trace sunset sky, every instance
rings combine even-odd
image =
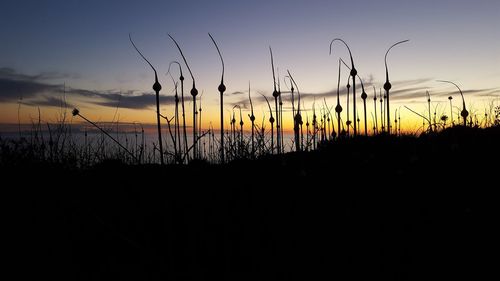
[[[257,120],[261,120],[264,112],[269,117],[260,93],[272,99],[273,83],[268,46],[273,48],[275,66],[279,69],[285,109],[290,109],[289,94],[283,81],[286,71],[290,70],[300,89],[306,109],[311,110],[314,99],[318,110],[326,97],[329,106],[335,106],[339,56],[349,63],[349,56],[345,46],[337,42],[329,56],[329,43],[334,38],[341,38],[349,44],[358,73],[364,81],[368,95],[369,123],[373,107],[373,85],[379,90],[385,81],[384,54],[393,43],[407,39],[411,40],[392,49],[388,57],[389,73],[392,84],[391,111],[400,109],[405,128],[416,129],[423,121],[402,106],[406,105],[420,113],[426,113],[427,89],[438,115],[450,113],[448,98],[452,94],[456,115],[461,107],[460,95],[452,85],[435,82],[439,79],[453,81],[461,87],[471,113],[482,117],[490,104],[500,105],[500,0],[348,1],[259,1],[181,1],[1,0],[0,8],[0,123],[23,123],[30,123],[32,118],[38,118],[38,107],[45,122],[57,122],[64,90],[69,112],[75,106],[91,120],[149,123],[155,123],[155,101],[153,89],[154,73],[134,50],[128,39],[130,33],[138,47],[157,69],[161,85],[161,113],[167,116],[173,116],[173,82],[166,74],[171,60],[183,61],[167,33],[171,34],[180,44],[196,79],[196,85],[202,97],[204,127],[212,122],[214,129],[219,127],[219,95],[216,89],[220,82],[221,66],[218,55],[207,33],[211,33],[219,45],[226,64],[225,84],[227,88],[224,105],[227,125],[234,105],[243,107],[244,123],[248,125],[248,84],[250,80]],[[182,62],[185,79],[185,95],[188,102],[186,116],[191,124],[191,78]],[[341,79],[342,105],[346,114],[345,89],[348,70],[342,66]],[[358,113],[362,116],[361,88],[358,83]],[[285,118],[290,121],[292,113],[284,112]],[[177,80],[179,74],[176,67],[172,73]],[[311,111],[302,115],[313,118]]]

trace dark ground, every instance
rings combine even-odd
[[[458,127],[433,136],[400,139],[381,137],[342,142],[324,147],[316,152],[271,157],[254,161],[240,161],[222,166],[213,166],[200,163],[183,167],[129,166],[109,161],[84,172],[45,165],[27,165],[1,168],[12,184],[3,184],[8,237],[5,243],[13,248],[11,261],[20,268],[17,274],[34,276],[38,279],[97,280],[375,280],[483,279],[497,270],[498,204],[500,141],[500,127],[483,130]]]

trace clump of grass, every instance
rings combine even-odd
[[[139,54],[149,65],[153,70],[155,75],[155,82],[152,87],[156,94],[156,100],[157,122],[158,135],[159,143],[159,148],[161,165],[165,165],[164,164],[162,137],[161,131],[160,116],[159,94],[159,93],[161,89],[161,85],[158,81],[157,72],[155,68],[153,66],[144,56],[139,50],[134,43],[132,39],[130,33],[129,36],[130,41],[135,49]]]

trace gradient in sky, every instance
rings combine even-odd
[[[399,109],[407,127],[415,130],[422,122],[401,105],[406,105],[421,113],[426,112],[426,89],[430,92],[433,104],[438,114],[449,114],[448,96],[454,96],[455,114],[459,113],[460,97],[452,85],[436,82],[437,79],[450,80],[460,85],[472,114],[483,115],[490,103],[499,105],[500,85],[500,2],[496,0],[370,1],[155,1],[3,0],[0,6],[0,123],[18,123],[18,114],[22,122],[29,123],[31,117],[37,116],[39,107],[44,121],[55,122],[60,111],[62,93],[65,88],[68,107],[76,106],[86,116],[94,120],[112,121],[117,108],[120,122],[155,123],[155,99],[151,88],[154,81],[153,72],[137,54],[128,40],[129,32],[143,53],[157,68],[161,85],[162,115],[173,116],[173,83],[166,74],[170,61],[182,59],[167,34],[171,34],[181,45],[195,77],[202,100],[205,127],[211,122],[216,129],[219,123],[219,95],[217,90],[220,80],[221,65],[216,51],[206,32],[211,32],[219,44],[226,64],[226,83],[225,111],[227,125],[234,105],[241,105],[246,117],[248,109],[247,93],[250,80],[258,121],[267,110],[260,93],[272,98],[273,84],[268,47],[272,46],[276,66],[279,70],[286,109],[290,108],[289,95],[283,81],[287,68],[292,73],[301,91],[305,108],[311,110],[314,99],[318,108],[325,97],[330,107],[335,105],[336,80],[339,56],[348,62],[348,52],[342,44],[334,43],[332,55],[328,54],[330,41],[337,37],[344,39],[350,46],[359,75],[363,78],[368,95],[369,109],[373,109],[373,85],[379,90],[385,81],[384,55],[388,47],[399,40],[411,40],[393,49],[388,58],[390,77],[392,83],[391,110]],[[341,102],[345,104],[345,87],[348,70],[342,67],[342,95]],[[187,70],[183,64],[188,101],[191,82]],[[358,113],[362,116],[360,88],[358,83]],[[191,116],[191,106],[189,102],[187,116]],[[284,113],[290,125],[291,115]],[[174,79],[179,74],[175,68]]]

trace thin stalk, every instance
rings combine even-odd
[[[249,83],[249,89],[248,93],[251,109],[251,115],[249,115],[250,120],[252,125],[251,132],[251,148],[252,146],[251,154],[253,158],[255,156],[254,137],[254,130],[255,126],[254,124],[255,118],[254,114],[253,105],[251,98],[250,92],[250,80]]]
[[[401,136],[401,117],[400,115],[401,111],[399,107],[398,116],[398,127],[399,125],[398,130],[399,136]]]
[[[450,104],[450,112],[451,124],[454,124],[453,118],[453,114],[452,99],[453,99],[452,96],[450,96],[448,97]]]
[[[98,129],[112,140],[118,145],[126,152],[137,162],[139,162],[139,161],[136,156],[132,153],[125,147],[107,132],[105,131],[95,123],[80,114],[79,110],[75,108],[72,112],[73,116],[78,116],[80,117]]]
[[[240,127],[240,141],[239,148],[240,152],[240,157],[242,156],[243,148],[243,127],[244,123],[243,121],[241,108],[242,107],[238,106],[239,107],[240,117],[240,123],[239,121]]]
[[[175,150],[179,153],[176,153],[176,162],[178,159],[179,161],[182,154],[181,136],[180,127],[179,112],[179,108],[178,83],[174,80],[170,71],[170,68],[173,63],[177,64],[179,66],[180,76],[179,80],[183,81],[184,78],[182,74],[182,69],[180,64],[176,61],[172,61],[169,65],[169,68],[167,72],[170,76],[174,85],[175,89],[175,93],[174,100],[175,98],[174,128],[174,132],[176,141],[178,148]],[[185,139],[185,148],[187,151],[187,139]],[[182,103],[183,112],[183,116],[184,118],[184,103]],[[184,137],[185,135],[185,118],[182,119],[184,119]],[[182,99],[183,101],[183,96]]]
[[[278,90],[279,96],[278,94],[279,109],[279,113],[280,127],[279,126],[280,133],[280,143],[281,153],[284,153],[284,142],[283,133],[284,127],[282,122],[283,118],[283,111],[282,109],[283,105],[281,92],[280,88],[279,69],[278,72]]]
[[[432,130],[431,117],[431,104],[430,93],[427,91],[426,91],[428,106],[429,123],[429,128],[430,132],[434,131]]]
[[[302,118],[300,111],[300,92],[298,86],[292,76],[290,72],[290,71],[287,70],[291,83],[292,103],[292,111],[295,112],[294,101],[294,88],[293,84],[296,87],[298,96],[298,104],[297,113],[293,115],[294,123],[294,138],[296,147],[296,151],[300,151],[303,149],[303,145],[300,144],[303,142],[303,135],[302,138],[302,142],[299,138],[299,125],[301,130],[303,121]]]
[[[184,78],[181,65],[177,62],[176,61],[172,63],[174,63],[178,64],[180,73],[179,79],[181,83],[181,103],[182,113],[183,131],[183,135],[184,151],[188,150],[187,138],[186,123],[185,111],[184,92]],[[180,154],[179,156],[183,155],[181,149],[180,150]],[[179,143],[179,149],[181,146],[180,141]],[[179,131],[179,139],[180,137],[180,129]],[[170,69],[170,64],[169,67]]]
[[[339,38],[336,38],[331,41],[330,46],[330,55],[331,53],[332,43],[335,41],[341,41],[347,48],[349,52],[351,63],[352,68],[351,66],[350,74],[352,78],[353,84],[353,107],[354,121],[356,121],[356,117],[355,114],[357,113],[356,108],[356,85],[355,78],[357,74],[357,71],[354,65],[354,64],[351,51],[349,47],[345,41]],[[357,134],[357,131],[356,122],[354,122],[354,136],[358,135]]]
[[[390,82],[389,81],[388,69],[387,64],[387,56],[390,50],[395,46],[402,43],[410,41],[408,40],[402,40],[404,41],[400,41],[392,45],[387,51],[384,58],[386,73],[386,81],[384,85],[384,88],[386,92],[386,96],[387,108],[386,107],[387,114],[387,130],[390,135],[390,130],[391,126],[390,121],[389,98],[389,92],[392,86]]]
[[[459,91],[460,92],[463,103],[463,107],[461,113],[461,115],[463,119],[464,126],[466,126],[466,120],[469,113],[466,108],[465,100],[463,94],[461,90],[458,86],[458,85],[453,82],[445,80],[436,80],[439,82],[443,82],[452,84],[456,86]]]
[[[271,47],[269,47],[271,60],[273,78],[273,82],[274,88],[273,94],[272,94],[275,100],[275,104],[276,118],[276,123],[277,133],[276,137],[277,143],[277,147],[278,155],[280,152],[280,126],[279,113],[278,102],[278,98],[281,94],[277,91],[276,84],[275,72],[274,68],[273,55]]]
[[[220,85],[218,86],[218,90],[220,94],[220,130],[221,134],[220,141],[220,155],[221,163],[225,163],[224,154],[224,127],[223,106],[223,95],[226,89],[226,87],[224,84],[224,61],[218,46],[216,42],[209,32],[208,34],[215,46],[221,60],[222,68],[222,72]]]
[[[342,111],[342,107],[340,103],[340,84],[341,66],[341,62],[339,58],[338,76],[337,91],[337,104],[335,108],[335,110],[337,114],[337,122],[339,133],[339,137],[340,135],[341,120],[340,116]]]
[[[271,107],[269,102],[266,96],[262,95],[265,99],[267,103],[270,112],[270,116],[269,121],[271,124],[271,154],[275,153],[274,152],[274,123],[275,119],[274,119]]]
[[[198,112],[199,116],[198,129],[198,135],[201,136],[202,134],[202,102],[203,90],[201,96],[200,94],[199,103],[199,108]],[[199,145],[198,152],[200,156],[201,150],[201,143],[199,143]]]
[[[155,68],[153,66],[144,56],[139,50],[134,43],[131,37],[131,34],[129,34],[129,39],[132,44],[134,48],[153,70],[155,75],[155,82],[152,87],[155,92],[156,96],[157,127],[158,133],[159,146],[160,158],[161,165],[164,165],[163,148],[161,131],[160,116],[159,94],[159,93],[161,89],[161,85],[158,81],[157,72]]]
[[[367,127],[367,116],[366,105],[366,101],[367,95],[365,91],[362,79],[360,77],[360,80],[362,88],[362,92],[361,97],[363,101],[364,113],[364,124],[365,136],[369,135],[368,134]]]
[[[316,147],[316,142],[317,124],[317,117],[315,113],[315,99],[313,102],[313,116],[312,127],[313,133],[312,131],[313,144],[313,148],[315,151]]]
[[[395,131],[397,137],[398,134],[398,125],[397,121],[398,123],[397,116],[398,111],[396,108],[394,117],[395,119],[394,118],[395,122],[394,120],[395,124]]]
[[[378,133],[378,129],[377,112],[377,108],[376,104],[377,98],[375,86],[373,86],[374,92],[374,99],[373,97],[374,103],[374,115],[375,113],[374,119],[374,123],[375,127],[374,134],[376,134]]]
[[[310,124],[308,120],[308,115],[306,110],[306,151],[308,151],[309,146],[310,132],[309,128]]]
[[[195,83],[195,79],[190,68],[184,55],[180,47],[174,38],[169,34],[168,35],[172,40],[175,44],[178,49],[189,72],[192,79],[192,88],[190,92],[193,98],[193,151],[193,158],[196,158],[197,153],[196,144],[197,139],[196,124],[196,96],[198,95],[198,91],[196,88]]]

